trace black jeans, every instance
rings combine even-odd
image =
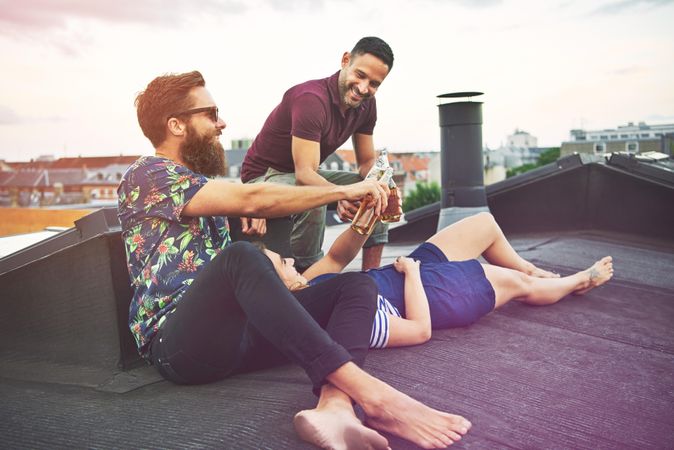
[[[347,273],[293,293],[289,292],[278,276],[270,260],[249,242],[236,242],[226,248],[200,272],[153,339],[151,346],[151,360],[163,377],[179,384],[195,384],[213,382],[234,373],[275,365],[289,360],[301,366],[309,376],[317,393],[327,376],[349,360],[362,366],[367,352],[378,290],[369,276],[358,273]]]

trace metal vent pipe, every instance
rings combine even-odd
[[[441,192],[442,196],[440,216],[438,222],[438,231],[447,226],[465,217],[484,211],[489,211],[484,184],[482,146],[482,102],[464,101],[457,101],[449,103],[443,103],[443,99],[452,98],[471,97],[483,94],[479,92],[459,92],[448,94],[439,95],[439,123],[441,131]]]

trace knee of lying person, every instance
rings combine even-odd
[[[261,255],[264,256],[256,246],[251,243],[247,241],[236,241],[228,245],[223,252],[223,256],[224,255],[230,258],[256,258]]]
[[[352,289],[360,292],[364,292],[373,296],[376,297],[378,290],[377,286],[373,279],[369,276],[365,274],[357,272],[347,272],[340,275],[344,283]]]

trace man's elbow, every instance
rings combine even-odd
[[[302,169],[296,170],[295,175],[297,185],[312,185],[312,177],[317,172],[309,168],[305,168],[307,169]]]
[[[269,197],[265,194],[263,188],[259,191],[247,192],[241,202],[242,216],[246,217],[257,218],[265,217],[271,205]],[[258,188],[261,186],[254,186]]]

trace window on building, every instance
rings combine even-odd
[[[648,138],[650,136],[649,133],[642,133],[641,136],[643,138]]]
[[[330,170],[339,170],[339,166],[338,162],[334,161],[330,163]]]
[[[608,136],[606,135],[601,135],[600,134],[599,139],[603,140],[607,140],[608,138]]]
[[[229,177],[232,178],[238,178],[239,176],[239,166],[237,165],[233,165],[229,167]]]
[[[604,153],[606,149],[606,144],[604,143],[596,143],[594,146],[594,152],[597,153]]]
[[[637,153],[638,151],[638,142],[627,142],[626,145],[626,151],[630,153]]]
[[[614,135],[610,135],[610,139],[617,139],[618,137],[618,135],[616,134],[612,134]]]
[[[625,139],[629,138],[629,135],[628,134],[622,134],[619,136],[623,139]]]

